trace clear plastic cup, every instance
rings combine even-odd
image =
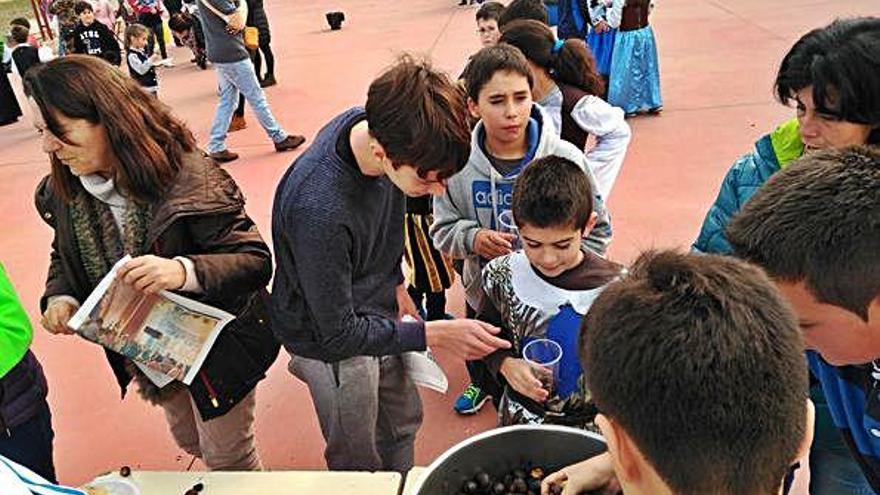
[[[555,388],[559,375],[559,367],[563,352],[561,346],[555,341],[548,339],[537,339],[529,342],[523,349],[523,359],[531,365],[533,373],[541,382],[544,389],[552,396],[555,392]]]
[[[498,214],[497,221],[497,229],[499,232],[512,234],[516,237],[511,241],[512,250],[516,251],[522,249],[522,244],[518,229],[517,227],[511,210],[503,210]]]

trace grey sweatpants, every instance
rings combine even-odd
[[[399,356],[386,356],[380,357],[360,356],[334,363],[293,356],[289,364],[289,370],[308,385],[326,444],[325,457],[329,470],[397,471],[405,474],[414,464],[414,440],[422,421],[422,404],[415,385],[407,375]]]

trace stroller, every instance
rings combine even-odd
[[[204,35],[200,21],[197,16],[199,15],[197,10],[189,4],[184,4],[183,9],[171,15],[168,23],[173,35],[181,44],[189,47],[193,53],[194,57],[193,61],[203,70],[207,68],[206,45]]]

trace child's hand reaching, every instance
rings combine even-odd
[[[519,393],[539,403],[544,402],[548,397],[548,391],[542,387],[541,381],[535,376],[532,365],[521,359],[508,357],[501,364],[500,371],[507,381],[510,386]]]
[[[474,242],[473,251],[482,257],[489,260],[508,254],[512,252],[512,242],[516,237],[514,234],[497,232],[489,229],[480,229],[474,237]]]
[[[161,55],[157,54],[150,55],[149,62],[154,65],[161,60]]]

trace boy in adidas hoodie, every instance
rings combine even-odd
[[[527,60],[519,50],[507,44],[485,47],[473,57],[467,85],[469,111],[480,120],[473,131],[470,158],[464,169],[449,180],[445,195],[435,197],[431,235],[435,245],[440,251],[454,259],[464,259],[462,274],[469,314],[480,314],[484,296],[481,281],[481,269],[492,259],[512,252],[516,235],[499,231],[497,217],[510,209],[513,185],[522,168],[532,160],[552,155],[563,157],[581,166],[587,175],[593,191],[598,191],[595,179],[587,164],[583,153],[573,145],[560,139],[545,111],[533,103],[531,93],[533,81]],[[468,362],[468,368],[473,382],[456,402],[456,411],[476,412],[489,394],[498,401],[500,389],[487,369],[479,363]],[[594,193],[594,207],[598,221],[583,239],[584,247],[603,255],[612,237],[610,219],[601,195]],[[466,408],[465,399],[473,405]]]

